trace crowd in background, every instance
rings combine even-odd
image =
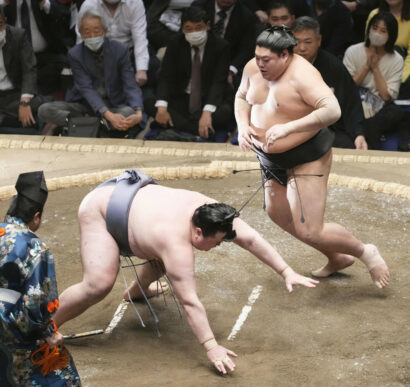
[[[244,66],[254,55],[256,37],[264,28],[287,25],[299,41],[293,52],[302,56],[314,65],[335,94],[342,109],[342,117],[330,128],[336,132],[334,147],[378,150],[386,136],[396,136],[398,151],[408,151],[410,140],[410,106],[396,101],[410,100],[410,0],[273,0],[7,0],[3,0],[0,7],[0,134],[59,134],[130,138],[143,137],[148,140],[235,142],[234,98]],[[84,127],[83,135],[74,129]]]

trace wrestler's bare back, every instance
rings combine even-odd
[[[180,189],[169,188],[158,184],[149,184],[139,190],[135,196],[130,210],[128,234],[131,249],[136,256],[142,259],[159,259],[167,266],[166,260],[171,258],[168,253],[171,247],[178,246],[188,252],[193,259],[193,252],[191,242],[191,218],[196,208],[206,203],[211,203],[216,201],[197,192]],[[85,197],[80,207],[86,207],[90,213],[98,213],[104,223],[109,200],[114,187],[110,186],[96,189]]]
[[[302,118],[313,111],[318,100],[325,96],[332,95],[332,91],[325,83],[317,70],[307,61],[295,53],[290,61],[289,65],[281,76],[276,81],[269,81],[263,78],[254,58],[246,65],[239,92],[251,106],[250,124],[257,134],[253,138],[254,144],[260,148],[266,143],[265,132],[275,124],[284,124]],[[315,135],[320,129],[313,131],[299,132],[290,134],[286,137],[275,141],[269,148],[269,153],[278,153],[286,151],[306,141]]]

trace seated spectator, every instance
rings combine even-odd
[[[60,73],[63,67],[66,50],[57,27],[60,14],[55,2],[50,0],[4,0],[5,8],[5,14],[9,25],[25,29],[28,40],[31,44],[35,54],[37,63],[38,85],[40,93],[44,95],[53,93],[59,88],[60,82]]]
[[[105,34],[107,30],[103,18],[99,12],[94,10],[80,12],[79,19],[79,28],[83,41],[72,48],[68,54],[69,63],[73,73],[73,87],[67,91],[66,101],[49,102],[39,108],[39,115],[41,119],[59,126],[64,126],[69,115],[73,117],[77,116],[94,115],[103,117],[106,121],[112,137],[133,137],[142,118],[142,100],[141,91],[135,79],[128,53],[127,46],[119,42],[106,38]]]
[[[272,2],[272,0],[244,0],[244,2],[249,9],[254,12],[260,21],[260,22],[264,24],[268,23],[269,12],[270,5]],[[311,3],[311,0],[290,0],[289,4],[290,8],[294,11],[295,17],[305,16],[310,15],[310,10],[309,3]]]
[[[80,11],[83,13],[90,9],[98,11],[103,17],[107,30],[106,35],[108,39],[119,41],[130,47],[135,64],[135,78],[140,87],[144,86],[148,81],[147,73],[150,59],[148,50],[147,27],[144,4],[142,0],[85,0],[82,5]],[[77,28],[77,44],[82,41],[80,32]]]
[[[228,83],[235,89],[238,87],[240,82],[243,68],[248,61],[253,57],[254,53],[256,34],[256,27],[257,19],[247,7],[238,0],[197,0],[192,4],[203,7],[210,17],[211,22],[211,26],[215,34],[229,42],[231,56]]]
[[[299,44],[294,47],[294,52],[300,55],[313,64],[320,73],[323,79],[326,83],[333,91],[339,103],[342,114],[339,120],[330,126],[335,133],[334,147],[346,148],[367,149],[367,145],[361,124],[364,118],[360,96],[356,86],[351,76],[341,61],[336,57],[330,53],[320,48],[321,41],[320,28],[319,24],[315,19],[305,16],[296,19],[292,26],[292,31]]]
[[[161,48],[166,47],[173,38],[179,33],[181,26],[181,17],[183,10],[192,4],[193,0],[153,0],[152,3],[147,10],[147,33],[150,44],[155,51],[157,51]]]
[[[368,17],[370,12],[379,4],[379,0],[342,0],[342,2],[346,7],[349,11],[352,17],[353,25],[353,29],[352,44],[362,42],[364,38],[366,23]]]
[[[352,76],[355,83],[359,86],[364,107],[364,111],[366,119],[363,123],[365,137],[370,149],[378,149],[381,135],[385,133],[399,132],[399,150],[409,150],[410,114],[392,102],[398,95],[403,69],[403,59],[394,49],[394,43],[397,39],[398,29],[398,22],[391,13],[381,12],[373,16],[367,27],[365,42],[354,45],[348,48],[344,57],[343,62]]]
[[[6,24],[6,18],[4,12],[4,6],[0,4],[0,133],[15,134],[38,134],[38,129],[36,125],[36,114],[38,107],[41,103],[41,98],[36,96],[37,90],[36,60],[32,49],[24,30],[19,28],[13,27]]]
[[[342,58],[346,49],[350,43],[352,36],[352,22],[350,12],[340,0],[313,0],[312,5],[312,9],[313,17],[317,19],[320,25],[320,30],[322,38],[321,48],[326,50],[336,56]]]
[[[369,15],[368,22],[373,16],[379,12],[391,12],[398,22],[398,35],[395,44],[405,60],[402,78],[403,83],[401,86],[399,99],[410,99],[410,1],[406,0],[380,0],[380,4],[379,8],[373,10]]]
[[[293,22],[294,22],[295,18],[294,12],[287,0],[278,0],[270,3],[270,4],[267,10],[268,12],[268,23],[272,26],[280,26],[285,25],[290,28]]]
[[[156,100],[147,101],[145,108],[148,114],[156,118],[150,128],[170,128],[179,133],[187,133],[191,134],[190,138],[198,136],[204,139],[221,142],[226,141],[229,122],[233,119],[233,90],[227,86],[227,76],[229,68],[229,52],[228,43],[210,32],[210,22],[206,12],[198,7],[188,7],[182,15],[182,33],[175,37],[168,46],[163,60],[158,82]]]

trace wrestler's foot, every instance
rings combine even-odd
[[[169,290],[169,284],[165,281],[154,281],[149,285],[147,289],[144,289],[144,292],[147,298],[149,298],[165,293]],[[132,300],[135,301],[140,300],[144,298],[139,289],[138,285],[134,282],[129,289],[125,291],[123,297],[126,301],[130,300],[128,293],[129,290],[130,295]]]
[[[389,270],[384,260],[381,256],[376,246],[372,244],[365,244],[364,247],[364,251],[362,255],[359,259],[367,266],[373,282],[378,288],[382,288],[388,285],[390,277]]]
[[[344,269],[350,266],[354,263],[355,259],[353,256],[345,254],[338,254],[335,258],[330,261],[324,266],[318,269],[311,272],[313,276],[321,278],[327,277],[334,273]]]

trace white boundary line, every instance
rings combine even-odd
[[[129,303],[127,301],[123,300],[122,301],[117,308],[117,309],[111,321],[107,327],[104,332],[106,334],[112,333],[112,332],[122,318],[127,308]]]
[[[259,296],[262,291],[263,287],[261,285],[257,285],[252,291],[252,292],[248,299],[248,305],[244,306],[241,313],[236,321],[236,322],[230,334],[227,339],[229,341],[233,340],[236,336],[239,331],[246,320],[252,308],[252,305],[255,303]]]

